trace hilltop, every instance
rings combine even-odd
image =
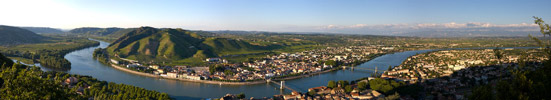
[[[132,59],[140,61],[159,61],[168,62],[172,61],[187,62],[195,62],[205,58],[234,54],[242,54],[262,52],[274,48],[272,47],[256,45],[251,44],[247,41],[227,38],[210,37],[206,38],[199,35],[195,32],[187,30],[166,28],[167,29],[159,29],[151,27],[141,27],[125,34],[111,44],[106,50],[112,56],[119,56],[117,57]]]
[[[15,45],[19,44],[36,43],[40,42],[45,39],[46,39],[46,37],[39,35],[31,31],[24,29],[16,27],[0,25],[0,45]]]

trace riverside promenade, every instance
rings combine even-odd
[[[228,82],[220,81],[202,80],[195,80],[179,78],[175,78],[164,76],[157,75],[141,72],[136,71],[125,68],[114,64],[110,64],[113,68],[126,72],[138,75],[149,77],[157,78],[170,79],[182,81],[193,82],[203,83],[210,84],[229,85],[248,85],[259,84],[263,84],[268,83],[264,80],[253,81],[247,82]],[[307,74],[303,75],[287,77],[278,79],[272,79],[275,80],[289,80],[296,79],[304,77],[308,77],[314,75],[316,75],[333,71],[338,70],[336,69],[332,69],[328,70],[312,73]]]

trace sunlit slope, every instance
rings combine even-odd
[[[110,45],[107,49],[112,56],[117,56],[123,58],[133,59],[141,61],[172,61],[190,59],[202,59],[210,57],[217,57],[225,55],[254,53],[261,52],[265,52],[274,47],[254,45],[246,41],[226,38],[219,38],[213,37],[205,38],[191,31],[180,29],[158,29],[150,27],[141,27],[129,32],[122,36]]]

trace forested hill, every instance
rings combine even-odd
[[[200,50],[206,50],[205,45],[201,45],[202,37],[194,33],[185,30],[179,29],[158,29],[150,27],[141,27],[121,37],[110,45],[107,49],[109,52],[113,52],[121,57],[139,58],[160,59],[182,59],[186,58],[191,57],[195,54]],[[214,56],[211,52],[204,52],[200,55]]]
[[[164,60],[179,60],[189,58],[200,58],[215,57],[228,54],[239,54],[248,53],[254,51],[272,49],[263,46],[253,45],[245,41],[226,38],[218,38],[214,37],[206,38],[199,35],[195,32],[181,29],[160,29],[149,27],[141,27],[122,36],[107,48],[108,53],[113,53],[120,57],[139,60],[145,60],[150,61],[151,59]]]
[[[203,43],[207,45],[208,45],[213,52],[220,55],[220,56],[224,55],[239,54],[245,54],[248,52],[258,50],[269,50],[276,49],[280,47],[279,45],[263,46],[256,45],[250,44],[251,43],[245,41],[227,38],[207,38]]]
[[[30,31],[31,31],[38,34],[50,34],[48,33],[56,34],[60,34],[65,33],[62,30],[54,28],[44,27],[19,27]]]
[[[31,31],[24,29],[16,27],[1,25],[0,26],[0,45],[13,45],[31,43],[37,43],[47,38],[47,37],[42,36],[35,33]]]
[[[134,30],[134,28],[119,28],[115,27],[107,28],[87,27],[81,27],[83,28],[78,28],[70,30],[69,33],[74,34],[88,35],[99,36],[110,36],[119,37],[129,32]]]

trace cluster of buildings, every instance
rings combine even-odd
[[[251,68],[254,69],[254,72],[246,71],[235,72],[238,73],[243,73],[240,75],[254,74],[250,76],[267,79],[265,78],[279,77],[291,75],[311,73],[315,73],[319,72],[336,67],[336,65],[327,63],[327,61],[334,61],[335,63],[339,63],[339,65],[352,65],[356,63],[360,63],[367,60],[371,59],[370,55],[384,53],[388,52],[393,50],[382,50],[383,47],[369,46],[352,46],[348,47],[328,47],[323,49],[319,49],[300,52],[294,53],[282,53],[278,55],[269,55],[259,60],[255,60],[254,62],[242,62],[243,67]]]
[[[296,99],[301,99],[312,100],[316,99],[317,100],[326,100],[330,99],[335,100],[369,100],[383,98],[385,97],[385,95],[377,91],[369,89],[363,90],[359,90],[356,86],[358,85],[351,85],[354,89],[350,92],[348,93],[341,87],[330,88],[323,86],[311,88],[307,91],[313,91],[317,95],[313,96],[310,96],[304,95],[300,97],[296,97]],[[283,95],[283,99],[287,100],[289,99],[293,99],[293,98],[294,97],[290,96],[291,98],[286,98],[284,97],[288,97],[288,95]],[[289,94],[292,95],[294,94]]]
[[[307,93],[303,93],[295,91],[291,92],[291,94],[275,95],[271,98],[255,98],[253,97],[249,99],[252,100],[369,100],[384,99],[386,96],[382,93],[371,89],[367,89],[361,90],[358,88],[358,84],[351,84],[352,91],[346,92],[346,91],[343,86],[338,85],[337,87],[332,88],[324,86],[309,88]],[[222,99],[227,100],[231,100],[231,98],[236,99],[235,95],[229,94],[228,94],[221,98]],[[362,80],[359,82],[368,82],[368,79],[364,79],[366,80]]]
[[[83,83],[79,85],[76,84],[79,82],[79,79],[75,77],[69,77],[66,79],[62,82],[61,81],[61,85],[66,86],[69,88],[72,88],[77,87],[76,93],[82,95],[83,95],[84,89],[88,89],[92,86],[90,86],[85,83]]]
[[[127,62],[132,62],[127,64],[122,64],[127,68],[164,77],[197,80],[218,80],[239,82],[244,81],[269,79],[276,77],[280,78],[289,76],[306,74],[311,73],[316,73],[336,67],[336,62],[340,65],[349,65],[358,64],[368,60],[375,54],[378,54],[396,51],[393,47],[369,46],[351,46],[347,47],[329,47],[321,49],[311,50],[293,53],[283,53],[275,55],[267,55],[267,56],[253,61],[236,64],[229,64],[226,59],[218,58],[208,58],[204,61],[212,65],[214,64],[221,67],[214,71],[209,71],[209,67],[172,66],[146,65],[142,65],[136,61],[123,59]],[[116,64],[120,64],[118,60],[111,59],[111,63]],[[332,61],[333,63],[329,64],[325,62]]]
[[[386,71],[382,76],[384,78],[394,78],[409,81],[415,81],[423,79],[428,79],[435,78],[443,76],[448,76],[457,71],[474,66],[484,66],[495,65],[505,63],[516,63],[522,54],[520,52],[528,53],[533,52],[537,52],[537,50],[533,50],[521,49],[517,50],[513,49],[509,49],[501,50],[503,58],[498,59],[493,49],[484,49],[482,50],[448,50],[438,51],[422,54],[415,55],[409,58],[405,61],[399,66],[395,67],[390,70]],[[531,54],[526,54],[528,55],[527,59],[531,61],[540,61],[544,59],[543,57]]]
[[[515,66],[519,60],[525,60],[528,62],[540,62],[547,59],[543,56],[541,56],[539,50],[533,49],[519,49],[521,50],[509,49],[501,50],[502,54],[501,59],[498,59],[495,51],[490,49],[485,50],[449,50],[439,51],[416,55],[409,58],[399,66],[393,68],[382,75],[382,78],[390,78],[413,83],[420,82],[427,93],[426,94],[425,99],[466,99],[464,95],[470,91],[467,91],[474,86],[483,84],[494,83],[500,78],[504,78],[505,73],[507,73],[506,66]]]
[[[502,64],[504,65],[497,66],[475,67],[470,67],[466,69],[457,71],[450,76],[438,78],[430,79],[423,84],[422,85],[427,93],[426,99],[466,99],[466,93],[470,93],[469,89],[474,86],[482,85],[483,84],[494,83],[500,79],[498,78],[509,78],[507,77],[503,77],[507,71],[504,66],[510,66],[510,64]]]

